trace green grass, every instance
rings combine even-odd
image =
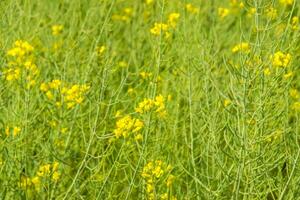
[[[299,116],[300,106],[299,64],[300,24],[295,20],[299,13],[300,3],[296,0],[290,5],[285,5],[279,0],[251,0],[247,1],[213,0],[155,0],[147,6],[146,1],[104,0],[1,0],[0,5],[0,69],[0,199],[152,199],[163,199],[163,194],[167,194],[165,199],[279,199],[300,199],[300,163]],[[143,122],[141,130],[128,132],[129,137],[116,137],[117,121],[128,115]],[[35,48],[16,64],[8,65],[17,58],[6,54],[18,39],[26,41]],[[90,86],[88,90],[80,95],[84,101],[67,109],[68,95],[62,92],[63,87],[71,88],[74,84]],[[164,97],[163,109],[165,116],[156,111],[161,104],[155,102],[149,111],[140,113],[135,110],[145,98],[154,100],[160,94]],[[276,51],[291,55],[291,60],[284,66],[277,66],[273,61]],[[166,30],[155,35],[150,32],[155,23],[168,23],[169,38],[165,38]],[[42,91],[39,85],[61,79],[60,90]],[[40,73],[32,75],[33,71],[25,68],[24,63],[30,58]],[[9,68],[21,70],[17,80],[8,80]],[[250,50],[232,52],[232,48],[243,42],[248,43]],[[181,14],[172,29],[168,20],[169,13]],[[63,29],[59,35],[52,35],[53,25],[63,25]],[[229,8],[229,14],[223,18],[218,15],[219,8]],[[155,164],[150,170],[150,178],[145,176],[146,166],[151,160]],[[189,2],[200,11],[190,12],[185,8]],[[46,91],[52,91],[56,99],[47,98]],[[105,45],[105,50],[100,56],[96,49]],[[165,184],[172,176],[176,177],[169,187]],[[270,8],[276,9],[276,15],[270,17]],[[28,88],[28,76],[35,82]],[[162,161],[162,171],[158,168],[157,160]],[[143,78],[141,72],[150,73],[149,77]],[[133,138],[140,133],[141,141]],[[62,107],[56,106],[56,101],[62,103]]]

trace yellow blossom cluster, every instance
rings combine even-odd
[[[251,8],[249,8],[247,12],[247,17],[250,18],[254,16],[254,15],[257,11],[257,9],[253,7]]]
[[[3,71],[5,79],[8,81],[21,80],[24,75],[27,84],[27,88],[29,88],[34,85],[35,85],[36,82],[34,78],[39,74],[39,70],[34,62],[34,54],[33,56],[34,47],[27,42],[21,40],[17,40],[12,48],[7,51],[8,62],[7,66]]]
[[[228,8],[219,7],[218,10],[218,14],[221,19],[222,19],[229,15],[230,11]]]
[[[292,57],[290,53],[284,54],[283,52],[279,51],[274,54],[275,55],[270,56],[270,57],[272,61],[273,66],[278,67],[287,67],[291,61]]]
[[[294,1],[295,0],[279,0],[280,3],[285,6],[289,6],[293,5]]]
[[[167,113],[165,106],[165,97],[161,96],[163,95],[159,95],[152,99],[147,98],[138,104],[138,105],[135,109],[136,112],[142,114],[148,112],[152,110],[155,110],[156,114],[157,112],[160,117],[165,117]]]
[[[148,5],[152,4],[154,1],[155,0],[145,0],[145,3]]]
[[[52,33],[53,36],[57,36],[61,34],[63,30],[64,26],[62,25],[54,25],[51,27]]]
[[[40,90],[44,92],[48,99],[55,102],[56,106],[60,107],[64,104],[66,105],[68,109],[70,109],[80,104],[84,101],[84,97],[90,88],[91,87],[85,84],[81,85],[75,84],[68,87],[69,86],[63,86],[63,84],[61,80],[56,79],[48,83],[45,82],[40,85]]]
[[[218,11],[218,16],[221,18],[219,19],[224,19],[226,17],[230,14],[236,14],[243,10],[245,6],[244,3],[238,0],[230,0],[230,7],[226,8],[227,7],[219,7],[217,11]]]
[[[164,194],[159,195],[159,191],[155,190],[155,186],[159,184],[162,180],[165,180],[165,187],[170,188],[174,182],[175,176],[170,173],[172,169],[172,165],[168,165],[164,162],[160,160],[156,160],[154,161],[149,161],[143,168],[142,174],[141,175],[145,181],[146,183],[146,192],[149,200],[157,199],[157,196],[161,197],[158,199],[176,199],[176,197],[168,195],[170,194],[166,192],[162,193]]]
[[[294,99],[299,99],[300,95],[299,91],[296,89],[294,88],[290,90],[290,96]]]
[[[229,107],[227,106],[231,105],[231,103],[232,103],[230,99],[225,99],[223,103],[224,107]]]
[[[46,181],[52,180],[50,181],[56,182],[58,181],[60,177],[60,173],[58,172],[59,164],[57,161],[54,161],[54,162],[50,164],[51,163],[45,164],[40,166],[36,173],[36,175],[31,178],[27,177],[22,177],[19,186],[24,189],[27,189],[31,187],[34,187],[36,191],[40,191],[42,182],[48,180]]]
[[[143,127],[144,127],[144,123],[140,120],[136,118],[132,118],[131,116],[127,115],[123,117],[116,122],[116,128],[114,129],[114,133],[116,137],[116,138],[120,138],[122,135],[124,138],[128,138],[130,135],[134,134],[134,139],[136,140],[140,140],[143,138],[141,133],[140,132]]]
[[[169,33],[167,32],[169,28],[167,24],[165,23],[155,23],[153,28],[150,29],[150,32],[154,35],[155,35],[159,36],[160,34],[165,32],[166,33],[166,37]]]
[[[299,29],[299,17],[295,16],[292,18],[291,24],[292,28],[293,31],[294,29],[294,31]]]
[[[152,73],[151,72],[147,72],[143,71],[144,72],[140,72],[140,77],[141,75],[142,79],[146,79],[151,77],[152,75]]]
[[[231,0],[230,2],[230,6],[234,8],[235,7],[244,8],[244,6],[245,6],[243,2],[239,2],[238,0]]]
[[[294,88],[292,88],[289,93],[291,97],[294,101],[292,104],[292,106],[291,106],[293,110],[299,111],[300,109],[300,104],[299,97],[300,99],[300,94],[298,90]]]
[[[271,20],[275,20],[277,17],[278,16],[277,9],[276,9],[273,7],[269,7],[266,11],[266,16]]]
[[[186,5],[186,10],[191,13],[194,14],[200,13],[199,12],[199,8],[198,8],[194,6],[190,3],[189,3],[187,4]]]
[[[129,22],[133,15],[133,9],[129,7],[125,8],[124,8],[121,13],[122,14],[113,14],[112,16],[112,20],[117,21]]]
[[[106,50],[106,46],[102,45],[103,46],[98,46],[96,49],[97,54],[98,56],[102,56]]]
[[[127,68],[128,67],[128,63],[124,61],[120,61],[118,64],[119,67],[122,68]]]
[[[21,128],[17,126],[13,127],[12,128],[10,127],[6,127],[5,129],[5,133],[7,137],[11,136],[12,135],[14,137],[18,136],[20,134],[21,130]]]
[[[159,36],[162,34],[164,34],[166,39],[170,37],[170,30],[176,28],[178,21],[180,17],[180,14],[178,13],[170,13],[168,17],[167,23],[155,23],[153,27],[150,29],[150,33],[154,35]]]
[[[232,48],[232,52],[234,53],[241,52],[245,53],[249,53],[251,49],[250,46],[250,44],[245,42],[241,42],[243,43],[238,44]]]

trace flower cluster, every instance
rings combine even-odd
[[[133,15],[133,9],[128,7],[129,8],[124,8],[121,13],[122,14],[116,14],[112,15],[112,20],[118,21],[129,22]]]
[[[57,36],[61,34],[63,30],[64,26],[62,25],[54,25],[51,27],[52,33],[53,36]]]
[[[228,8],[225,8],[221,7],[219,8],[218,9],[218,14],[221,19],[222,19],[229,15],[230,11]]]
[[[266,12],[266,16],[271,20],[275,20],[277,17],[278,16],[277,9],[273,8],[275,7],[271,7],[267,9]]]
[[[279,0],[280,3],[286,6],[290,6],[293,5],[294,1],[295,0]]]
[[[287,67],[291,61],[292,57],[290,53],[284,54],[283,52],[279,51],[275,53],[275,54],[270,57],[272,61],[273,66],[278,67]]]
[[[299,17],[295,16],[291,19],[293,20],[291,22],[292,30],[294,30],[295,31],[299,29]]]
[[[18,136],[20,134],[21,130],[21,128],[17,126],[11,128],[10,127],[6,127],[5,129],[5,133],[7,137],[11,136],[12,135],[14,137]]]
[[[162,34],[164,34],[166,39],[170,37],[170,30],[176,28],[178,21],[180,17],[180,14],[178,13],[170,13],[168,17],[167,23],[155,23],[153,28],[150,29],[150,33],[154,35],[159,36]]]
[[[139,75],[143,78],[141,79],[147,79],[151,77],[152,75],[152,73],[151,72],[147,72],[143,71],[139,73],[141,74]]]
[[[68,87],[66,86],[62,86],[63,84],[61,80],[59,80],[55,79],[48,83],[42,83],[40,86],[40,90],[44,92],[48,99],[55,102],[56,106],[60,107],[64,104],[66,104],[67,108],[70,109],[80,104],[84,101],[84,97],[90,88],[91,87],[85,84],[81,85],[75,84]]]
[[[294,101],[292,104],[291,108],[294,110],[299,111],[300,109],[300,100],[299,102],[300,95],[299,91],[297,89],[293,88],[294,89],[291,89],[289,93],[291,97]]]
[[[235,14],[239,13],[243,10],[245,6],[243,2],[236,0],[230,0],[230,7],[226,8],[227,7],[219,7],[217,11],[218,11],[218,16],[219,14],[220,19],[224,19],[226,17],[230,14]]]
[[[152,4],[154,1],[155,0],[145,0],[145,3],[148,5]]]
[[[21,40],[17,40],[12,48],[7,51],[8,60],[8,64],[5,70],[4,71],[4,76],[7,81],[9,81],[20,80],[24,75],[24,79],[25,77],[27,83],[27,87],[29,88],[34,85],[35,85],[36,82],[34,78],[39,74],[39,70],[34,62],[34,54],[33,56],[34,47],[27,42]]]
[[[198,8],[194,6],[190,3],[189,3],[187,4],[186,5],[186,10],[191,13],[194,14],[200,13],[199,12],[199,8]]]
[[[235,53],[240,52],[249,53],[250,51],[250,44],[245,42],[241,42],[243,43],[238,44],[232,48],[232,52]]]
[[[120,138],[122,135],[124,138],[128,138],[130,135],[134,134],[134,139],[136,140],[140,140],[143,138],[141,133],[140,132],[143,127],[144,127],[144,123],[140,120],[136,118],[132,118],[131,116],[127,115],[123,117],[116,122],[116,127],[114,131],[116,138]]]
[[[96,49],[97,54],[98,56],[102,56],[106,50],[106,46],[102,45],[103,46],[98,46]]]
[[[58,181],[60,177],[60,173],[58,172],[59,164],[59,163],[55,161],[56,162],[45,164],[40,166],[36,173],[36,175],[31,178],[27,177],[22,177],[19,186],[24,189],[31,188],[29,187],[34,187],[36,191],[40,191],[42,182],[48,180],[49,183],[49,180],[56,182]]]
[[[147,98],[145,99],[137,105],[139,106],[135,108],[135,110],[136,112],[142,114],[148,112],[152,110],[155,110],[156,114],[157,112],[160,117],[165,117],[167,113],[165,106],[165,98],[161,95],[159,95],[154,98],[156,99],[151,99]]]
[[[290,92],[290,96],[294,99],[299,99],[300,95],[299,91],[296,89],[291,89]]]
[[[232,104],[231,100],[229,99],[225,99],[223,102],[224,107],[227,107]]]
[[[174,182],[175,176],[170,173],[172,169],[172,167],[164,162],[160,160],[154,160],[156,161],[151,161],[147,163],[144,167],[141,175],[145,181],[146,183],[146,192],[149,200],[156,199],[157,199],[156,196],[160,196],[160,199],[176,199],[176,197],[172,196],[171,196],[166,192],[160,195],[158,190],[156,190],[155,186],[160,184],[159,183],[163,180],[165,180],[165,187],[170,188]]]

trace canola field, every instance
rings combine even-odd
[[[300,0],[0,0],[0,199],[7,200],[29,199],[36,200],[102,200],[107,199],[130,200],[300,200],[300,134],[299,130],[300,104]]]

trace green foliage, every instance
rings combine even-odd
[[[136,1],[114,0],[4,0],[0,2],[0,71],[0,199],[218,199],[299,199],[300,166],[299,119],[300,104],[299,63],[300,26],[298,18],[300,5],[297,0],[209,0],[147,0]]]

